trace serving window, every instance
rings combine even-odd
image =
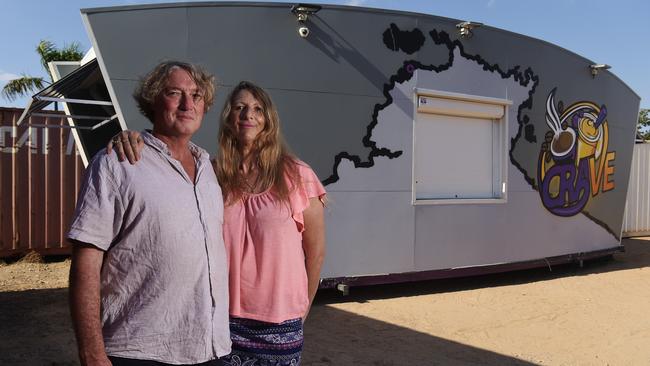
[[[497,203],[506,202],[507,172],[507,111],[510,101],[502,99],[428,90],[416,89],[416,109],[414,124],[413,204],[444,204]]]

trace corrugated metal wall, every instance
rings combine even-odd
[[[23,109],[7,108],[0,108],[0,257],[19,255],[31,250],[47,255],[68,254],[69,250],[64,236],[74,208],[83,170],[83,164],[77,153],[70,128],[28,128],[26,124],[67,125],[64,118],[55,118],[33,117],[19,126],[15,125],[21,114]]]
[[[627,196],[627,202],[623,224],[623,236],[643,236],[650,235],[650,144],[647,143],[643,144],[635,144],[634,150]]]

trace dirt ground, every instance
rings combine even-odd
[[[650,298],[650,238],[624,239],[626,251],[610,258],[587,262],[583,268],[576,265],[564,266],[469,278],[355,288],[345,297],[334,291],[320,291],[305,328],[306,341],[303,365],[366,365],[373,366],[404,365],[650,365],[650,318],[648,305]],[[47,263],[0,263],[0,365],[77,365],[75,344],[67,308],[67,275],[70,260],[60,260]]]

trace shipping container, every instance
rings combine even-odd
[[[69,249],[65,239],[65,234],[75,206],[76,198],[84,167],[75,146],[75,141],[66,121],[63,117],[44,117],[32,116],[18,127],[16,123],[23,112],[22,108],[0,108],[0,257],[18,256],[32,250],[44,255],[69,254]]]

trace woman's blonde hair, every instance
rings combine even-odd
[[[300,183],[296,165],[298,161],[290,151],[281,134],[279,116],[277,110],[268,93],[258,86],[248,81],[241,81],[229,95],[222,111],[218,139],[219,147],[217,156],[215,160],[215,169],[223,194],[226,205],[232,204],[244,195],[245,179],[240,168],[243,161],[242,151],[235,126],[231,122],[230,115],[234,100],[240,92],[246,90],[261,104],[265,120],[264,127],[257,136],[250,151],[251,156],[250,160],[258,170],[258,187],[263,191],[271,190],[281,201],[288,202],[289,189],[294,189]],[[286,177],[292,182],[293,187],[288,187]]]

